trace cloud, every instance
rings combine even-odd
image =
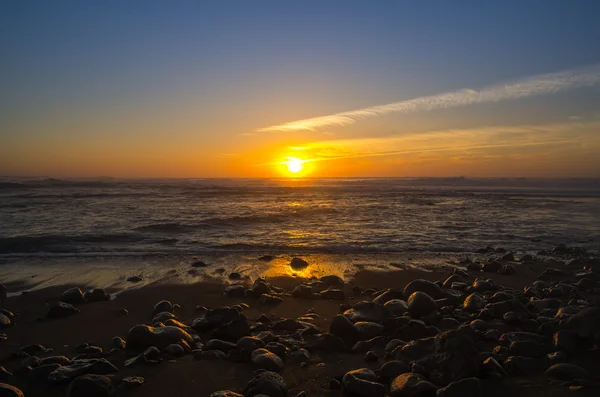
[[[294,121],[259,129],[260,132],[312,130],[327,126],[342,126],[352,124],[362,119],[392,113],[409,113],[477,104],[488,103],[517,99],[553,93],[581,87],[588,87],[600,83],[600,63],[586,68],[569,70],[555,73],[538,75],[526,78],[510,83],[500,84],[487,87],[480,90],[464,89],[392,103],[318,117]]]

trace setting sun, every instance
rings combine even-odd
[[[289,172],[292,173],[298,173],[303,170],[303,165],[304,161],[300,159],[293,157],[289,157],[287,162],[285,163]]]

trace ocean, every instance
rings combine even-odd
[[[590,249],[600,248],[600,180],[481,179],[459,178],[377,178],[373,179],[286,179],[102,180],[6,179],[0,182],[0,257],[107,255],[200,254],[231,252],[281,253],[471,252],[486,246],[502,247],[509,251],[526,252],[549,249],[559,244],[575,245]]]

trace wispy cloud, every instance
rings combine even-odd
[[[409,113],[477,104],[489,103],[529,97],[553,93],[581,87],[588,87],[600,83],[600,64],[584,68],[568,70],[556,73],[537,75],[513,82],[486,87],[480,90],[464,89],[392,103],[312,118],[294,121],[282,124],[259,129],[259,132],[311,130],[327,126],[340,126],[352,124],[362,119],[392,113]]]

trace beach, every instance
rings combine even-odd
[[[281,367],[275,367],[285,382],[287,395],[329,396],[353,393],[344,374],[360,368],[372,369],[387,394],[392,392],[390,380],[382,380],[382,366],[389,361],[402,361],[407,368],[419,358],[402,351],[384,352],[389,341],[401,339],[403,344],[411,344],[410,340],[431,339],[452,329],[467,329],[476,352],[477,368],[466,369],[472,377],[478,377],[482,395],[502,396],[508,393],[559,396],[572,394],[571,385],[582,395],[597,395],[599,363],[592,339],[576,339],[575,348],[555,345],[554,332],[546,331],[543,324],[555,322],[529,301],[551,301],[552,311],[567,306],[563,320],[598,304],[598,272],[596,253],[551,255],[528,258],[511,258],[505,253],[490,252],[477,258],[423,268],[397,264],[395,269],[358,269],[328,278],[326,274],[302,278],[317,257],[305,256],[306,266],[301,270],[285,255],[261,259],[276,268],[286,265],[291,269],[287,275],[277,271],[263,278],[237,275],[216,265],[191,260],[179,265],[194,274],[193,280],[177,276],[188,272],[166,272],[161,278],[145,284],[143,272],[137,282],[126,281],[126,274],[120,274],[122,285],[129,284],[129,289],[105,286],[111,300],[76,303],[77,313],[48,319],[49,311],[69,288],[80,287],[83,291],[103,287],[97,283],[115,276],[106,268],[95,271],[111,274],[88,282],[72,277],[76,284],[36,283],[31,276],[7,283],[10,295],[4,307],[19,315],[11,320],[15,325],[1,329],[7,338],[1,342],[2,352],[0,364],[14,376],[5,381],[20,388],[26,396],[64,396],[71,380],[53,381],[27,375],[36,369],[36,362],[22,353],[24,347],[40,344],[44,350],[29,352],[38,357],[66,356],[73,361],[77,356],[108,360],[117,371],[99,371],[109,378],[118,395],[156,396],[208,396],[220,390],[229,390],[246,395],[254,395],[244,389],[261,367],[246,356],[232,353],[241,349],[234,345],[217,355],[204,353],[213,331],[193,325],[209,311],[226,307],[237,307],[251,328],[250,335],[266,337],[264,331],[272,331],[272,336],[288,349]],[[326,334],[338,341],[342,340],[332,324],[336,316],[363,301],[385,303],[393,298],[411,302],[402,290],[414,280],[438,281],[440,286],[433,284],[445,297],[436,296],[435,316],[418,314],[409,310],[390,316],[401,319],[369,331],[357,339],[375,339],[371,346],[358,348],[346,340],[340,348],[330,341],[323,344],[314,335]],[[148,345],[113,349],[113,338],[119,336],[129,343],[133,342],[130,330],[140,324],[166,326],[153,321],[153,306],[163,299],[178,305],[172,310],[181,327],[196,336],[192,347],[181,356],[170,356],[162,345],[157,359],[125,367],[125,362],[144,352]],[[544,356],[522,357],[524,364],[514,365],[509,337],[494,341],[488,338],[489,329],[498,329],[500,334],[528,331],[538,335]],[[506,313],[486,314],[500,292],[507,294],[505,300],[518,299],[526,308],[527,316],[512,322],[503,317]],[[550,366],[563,361],[579,365],[587,372],[586,379],[557,379],[545,373]],[[402,334],[407,321],[418,321],[427,335]],[[492,374],[481,363],[494,356],[505,372]],[[467,310],[465,303],[473,292],[482,298],[481,306]],[[568,285],[577,291],[577,301],[571,301],[574,292],[560,294],[556,285]],[[435,395],[436,390],[446,386],[447,377],[421,395]],[[263,283],[270,288],[268,301],[260,297],[266,293],[252,293]],[[121,379],[135,376],[144,378],[144,385],[133,385]],[[85,343],[102,348],[91,354],[81,353]],[[305,348],[309,356],[299,362],[292,353]],[[534,295],[528,292],[537,281],[546,286]],[[488,289],[472,290],[480,280],[489,280]],[[292,328],[274,326],[284,318],[295,324]],[[441,284],[453,275],[459,284]],[[310,285],[308,291],[298,292],[298,285]],[[563,350],[561,358],[547,356]],[[366,358],[367,351],[372,351],[377,358]],[[376,387],[371,392],[375,395],[383,390]],[[27,359],[31,368],[22,369]],[[429,283],[423,289],[432,294]],[[599,332],[597,318],[593,329]]]

